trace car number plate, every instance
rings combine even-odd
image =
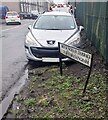
[[[42,58],[42,61],[45,62],[59,62],[59,58]]]
[[[12,20],[10,21],[14,21],[16,20]]]

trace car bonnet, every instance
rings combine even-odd
[[[77,30],[78,29],[68,30],[46,30],[32,29],[31,34],[32,32],[33,37],[43,46],[45,47],[52,46],[57,47],[58,46],[58,42],[64,43],[69,37],[70,39],[70,35],[71,37]]]

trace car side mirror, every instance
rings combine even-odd
[[[84,30],[84,27],[83,26],[79,26],[78,28],[80,32]]]
[[[28,29],[31,30],[32,26],[30,25],[29,24]]]

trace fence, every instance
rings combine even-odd
[[[76,17],[80,20],[81,24],[85,27],[85,30],[89,39],[99,52],[100,54],[108,65],[108,2],[80,2],[82,3],[77,3],[76,10]]]

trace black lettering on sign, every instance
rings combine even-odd
[[[91,63],[91,61],[92,55],[83,51],[80,50],[74,47],[71,47],[67,45],[60,43],[60,53],[61,53],[66,56],[75,60],[81,63],[90,67]]]

